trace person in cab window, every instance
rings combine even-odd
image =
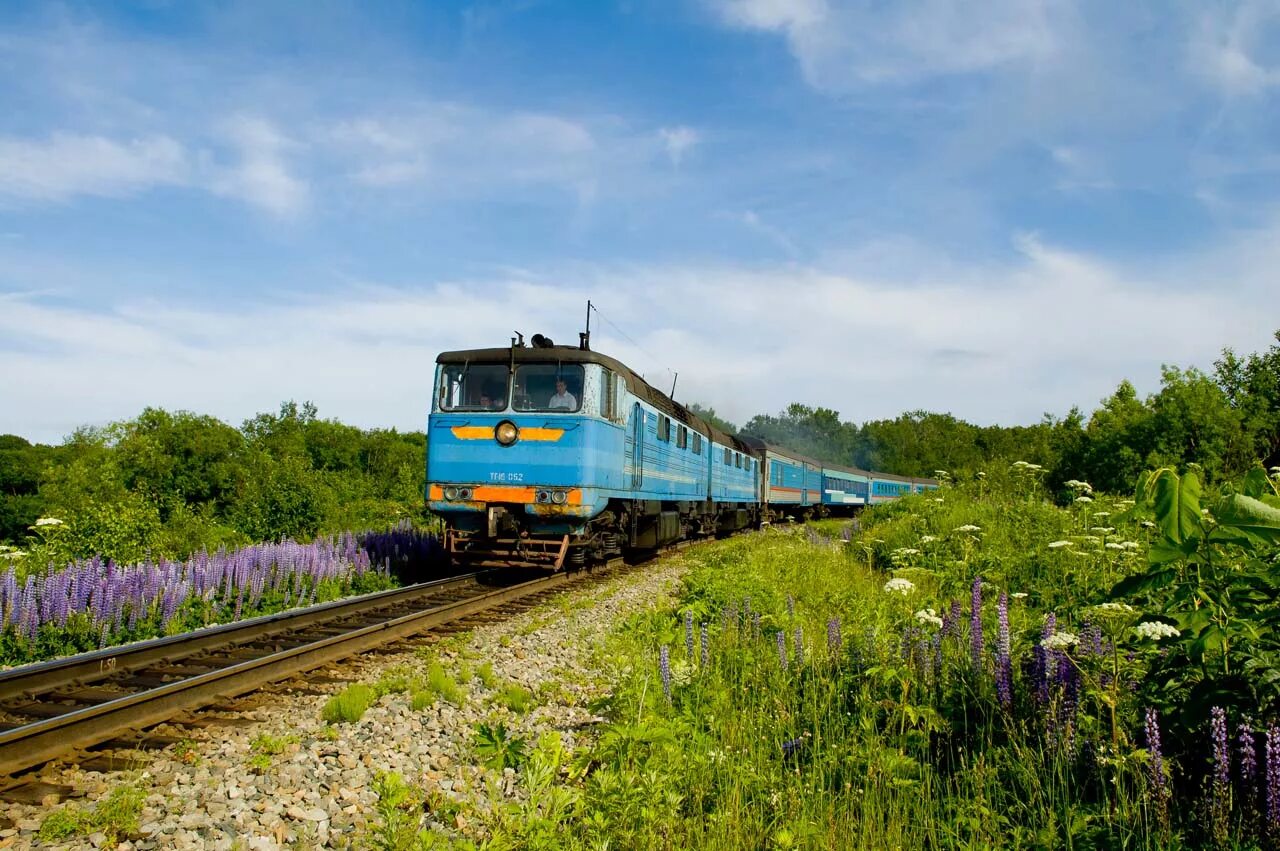
[[[566,383],[563,378],[557,377],[555,384],[556,392],[550,399],[548,403],[548,409],[563,409],[571,411],[576,410],[577,406],[577,401],[573,394],[568,392]]]
[[[480,407],[484,410],[499,410],[502,406],[502,402],[496,390],[489,388],[485,388],[481,390],[479,401]]]

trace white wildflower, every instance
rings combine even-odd
[[[1097,604],[1094,609],[1103,614],[1133,614],[1137,612],[1135,608],[1128,604],[1112,601]]]
[[[905,557],[920,554],[920,550],[913,548],[905,547],[901,547],[892,551],[891,555],[899,557]]]
[[[935,542],[938,539],[934,536],[930,535],[923,535],[920,539],[920,544],[924,545]]]
[[[1154,528],[1156,524],[1152,521],[1148,520],[1141,520],[1140,525],[1144,528]]]
[[[1140,548],[1140,544],[1134,541],[1125,541],[1120,543],[1122,547],[1127,550],[1136,550]]]
[[[1047,547],[1051,549],[1060,549],[1060,548],[1072,546],[1072,542],[1068,540],[1059,540],[1048,543]]]
[[[1077,536],[1084,542],[1094,544],[1098,544],[1102,543],[1102,539],[1096,536],[1090,535],[1085,535],[1083,536]]]
[[[910,581],[904,578],[896,577],[888,580],[883,587],[883,590],[888,593],[895,593],[907,596],[914,592],[916,585]]]
[[[972,524],[966,524],[955,528],[955,532],[974,533],[982,531],[979,526]]]
[[[1022,599],[1027,597],[1029,595],[1025,592],[1014,592],[1010,594],[1010,598],[1017,599]]]
[[[1077,497],[1074,501],[1077,503],[1090,503],[1093,501],[1091,497],[1082,495]]]
[[[1099,533],[1104,534],[1110,534],[1116,531],[1113,527],[1105,526],[1094,526],[1096,527],[1091,527],[1090,531]]]
[[[1123,551],[1126,549],[1122,544],[1114,542],[1108,542],[1104,545],[1107,549]]]
[[[1110,516],[1110,512],[1106,511],[1096,511],[1092,512],[1092,516],[1096,518],[1104,518]]]
[[[1072,633],[1059,631],[1041,641],[1041,646],[1046,649],[1055,650],[1064,650],[1078,643],[1078,637]]]
[[[915,612],[914,616],[919,623],[932,626],[935,628],[941,628],[943,624],[943,619],[939,617],[934,609],[930,608]]]
[[[980,471],[975,474],[978,479],[985,479],[986,477],[986,473],[982,471]]]
[[[1134,633],[1140,638],[1158,641],[1165,638],[1180,636],[1180,631],[1174,626],[1162,622],[1150,621],[1136,625],[1133,629]]]
[[[1079,480],[1072,479],[1067,481],[1065,484],[1068,488],[1083,494],[1090,494],[1093,492],[1093,488],[1088,482]]]
[[[940,497],[931,498],[932,502],[940,504],[944,503],[944,499]]]
[[[53,517],[42,517],[37,519],[34,525],[37,527],[56,526],[60,526],[65,525],[63,520]]]

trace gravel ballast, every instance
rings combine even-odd
[[[138,833],[116,846],[123,851],[154,849],[328,847],[343,848],[368,837],[377,820],[374,780],[381,772],[396,772],[437,801],[450,800],[464,805],[434,826],[475,838],[482,827],[465,814],[484,813],[491,800],[520,796],[517,772],[486,769],[473,759],[472,744],[478,724],[500,721],[513,733],[533,743],[543,732],[558,731],[567,747],[576,747],[599,719],[586,707],[608,692],[610,675],[600,651],[611,630],[635,611],[672,606],[684,566],[678,554],[587,588],[565,592],[530,611],[450,637],[424,640],[415,652],[366,656],[343,663],[341,677],[369,684],[390,673],[424,674],[430,660],[438,660],[451,675],[492,664],[492,688],[473,675],[457,706],[441,700],[414,712],[409,693],[384,694],[357,722],[326,725],[319,716],[328,695],[273,696],[259,708],[239,714],[260,722],[248,727],[210,727],[196,734],[185,728],[155,732],[194,737],[191,742],[153,754],[146,768],[103,774],[62,765],[44,769],[40,778],[85,792],[73,806],[91,806],[122,783],[134,783],[146,793]],[[0,830],[0,849],[111,847],[103,833],[54,845],[39,843],[36,832],[52,808],[12,805],[8,814],[14,826]],[[511,683],[534,694],[533,709],[519,715],[494,698]],[[263,755],[265,738],[281,753]],[[336,694],[344,685],[324,686]]]

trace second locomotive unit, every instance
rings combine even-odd
[[[574,566],[620,554],[625,549],[650,549],[676,541],[736,531],[784,516],[801,517],[883,501],[938,486],[933,480],[897,476],[829,465],[754,438],[734,436],[718,429],[650,385],[620,361],[590,350],[584,334],[579,347],[559,346],[536,334],[530,347],[515,339],[509,347],[445,352],[438,357],[434,397],[428,424],[427,497],[429,508],[445,519],[447,548],[454,559],[483,565]]]

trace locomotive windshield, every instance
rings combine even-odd
[[[437,403],[440,411],[499,411],[507,409],[509,368],[506,364],[449,364],[441,366],[437,393]]]
[[[516,367],[513,406],[515,411],[558,412],[576,412],[581,408],[584,371],[580,364],[523,364]]]

